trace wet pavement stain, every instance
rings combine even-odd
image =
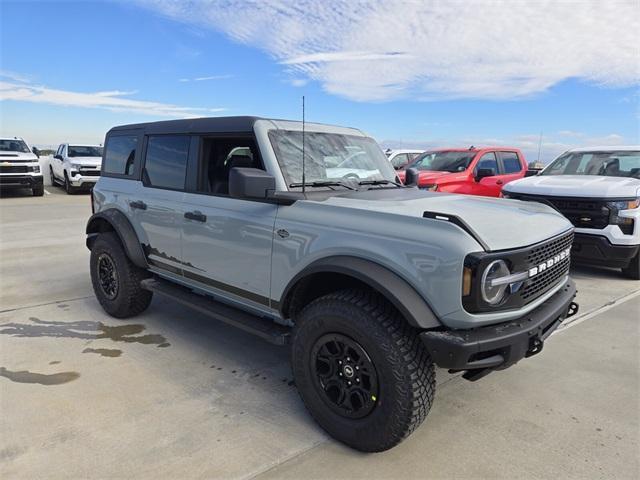
[[[148,345],[156,345],[163,348],[170,346],[165,337],[159,334],[147,334],[139,335],[145,330],[145,326],[140,324],[134,324],[110,326],[99,322],[85,321],[67,322],[44,321],[34,317],[29,317],[32,324],[10,323],[4,324],[0,334],[4,334],[19,337],[45,337],[74,338],[90,340],[103,339],[109,339],[115,342],[138,343]]]
[[[50,364],[48,365],[52,365],[59,364],[62,362],[60,361],[52,361],[48,363]]]
[[[28,371],[12,371],[8,370],[4,367],[0,367],[0,376],[4,377],[14,382],[21,383],[39,384],[49,386],[54,385],[58,385],[70,382],[79,378],[80,374],[72,371],[66,372],[61,372],[53,374],[41,374]]]
[[[101,355],[99,356],[108,357],[119,357],[122,353],[122,351],[118,349],[110,349],[100,348],[96,349],[90,348],[86,348],[81,352],[84,353],[95,353]]]

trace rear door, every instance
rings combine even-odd
[[[184,214],[181,220],[183,227],[184,276],[215,295],[224,297],[232,301],[250,302],[257,310],[265,310],[269,307],[271,254],[277,205],[268,202],[231,198],[228,193],[228,180],[230,170],[235,167],[263,168],[261,157],[252,133],[227,135],[201,136],[198,142],[198,155],[190,161],[188,189],[184,196]]]
[[[129,201],[130,217],[136,229],[143,233],[141,240],[150,265],[177,275],[182,275],[182,259],[181,236],[183,210],[182,205],[191,137],[187,135],[149,135],[144,137],[143,156],[143,164],[140,182],[133,198]]]
[[[517,152],[513,151],[499,151],[498,153],[500,161],[502,173],[500,178],[503,182],[501,186],[511,181],[519,179],[523,177],[527,168]]]

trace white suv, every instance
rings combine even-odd
[[[42,196],[44,193],[43,178],[39,162],[38,155],[32,151],[24,140],[18,137],[4,137],[0,139],[0,190],[15,189],[31,189],[34,196]]]
[[[511,182],[503,187],[502,193],[504,197],[525,200],[534,200],[549,204],[565,215],[575,225],[575,233],[572,256],[576,261],[619,268],[631,278],[640,280],[640,146],[621,146],[617,147],[591,147],[575,149],[565,152],[535,176]]]
[[[73,193],[79,189],[85,189],[92,188],[100,177],[103,147],[99,145],[73,144],[64,143],[59,146],[57,151],[50,163],[50,172],[52,184],[58,184],[64,187],[67,193]]]

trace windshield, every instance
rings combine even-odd
[[[68,157],[102,157],[103,153],[103,148],[94,146],[71,146],[71,144],[68,148]]]
[[[412,163],[405,168],[415,168],[419,170],[455,172],[463,171],[467,169],[476,154],[475,151],[440,151],[436,152],[426,152],[422,154]]]
[[[560,156],[547,167],[540,175],[592,175],[607,176],[640,178],[640,151],[593,151],[589,152],[568,152]]]
[[[384,154],[378,145],[372,138],[331,133],[306,132],[305,137],[305,179],[306,183],[331,181],[340,182],[353,182],[356,186],[358,181],[369,180],[387,180],[391,182],[395,180],[395,173]],[[270,130],[269,135],[271,143],[287,184],[296,184],[302,182],[302,131]]]
[[[15,152],[26,153],[30,153],[28,148],[24,141],[16,139],[10,140],[0,140],[0,151]]]

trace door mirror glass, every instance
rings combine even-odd
[[[275,177],[263,170],[254,168],[233,167],[230,171],[229,176],[229,196],[236,198],[259,199],[266,199],[269,195],[275,191],[276,186]]]
[[[478,169],[475,176],[475,181],[479,181],[484,178],[491,177],[496,175],[496,173],[495,169],[491,168],[481,168],[479,169]]]

